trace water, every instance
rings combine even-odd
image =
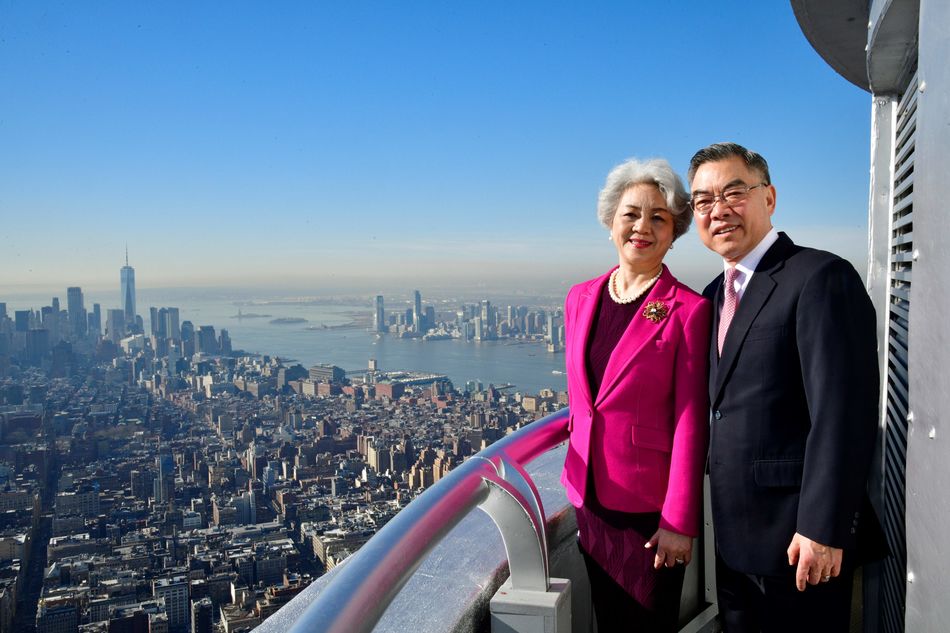
[[[227,294],[193,293],[149,291],[138,293],[138,311],[148,322],[149,306],[179,306],[181,321],[189,320],[196,326],[213,325],[218,335],[223,327],[228,330],[234,348],[295,361],[306,367],[320,363],[337,365],[348,371],[366,370],[369,358],[376,358],[381,371],[402,370],[428,371],[447,375],[459,389],[469,380],[480,380],[484,385],[512,383],[518,391],[535,393],[544,388],[565,391],[564,353],[548,353],[544,343],[509,340],[466,342],[457,340],[423,341],[419,339],[403,339],[387,334],[378,335],[366,328],[371,312],[368,304],[346,304],[271,302],[247,302],[247,298]],[[16,309],[37,308],[50,302],[49,297],[7,296],[0,299],[7,302],[9,316]],[[110,296],[98,297],[90,293],[84,301],[88,310],[94,302],[102,302],[103,310],[117,301]],[[306,323],[274,324],[269,321],[276,318],[303,318]],[[234,318],[240,308],[242,314],[270,315],[262,318]],[[362,325],[348,327],[355,320]]]

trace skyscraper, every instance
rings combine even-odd
[[[101,307],[99,303],[93,303],[93,311],[88,316],[88,330],[98,338],[101,334],[101,326],[102,322],[101,317]]]
[[[377,295],[375,302],[376,307],[375,314],[375,320],[374,327],[375,331],[380,332],[385,331],[386,327],[384,305],[384,299],[383,295]]]
[[[150,332],[152,335],[164,337],[164,331],[165,325],[164,312],[161,312],[159,308],[153,307],[149,307],[150,319]]]
[[[19,332],[27,332],[30,328],[30,324],[32,313],[30,310],[16,310],[14,313],[14,322],[15,324],[14,331]]]
[[[413,329],[417,332],[424,332],[421,302],[421,294],[419,290],[415,290],[414,293],[413,310],[412,314],[413,320]]]
[[[227,329],[222,329],[219,339],[218,351],[222,354],[226,355],[232,353],[232,347],[231,340],[228,333]]]
[[[125,312],[121,309],[109,309],[107,312],[107,319],[106,326],[108,338],[117,344],[122,338],[126,330],[125,317]]]
[[[164,330],[167,338],[176,340],[180,340],[181,336],[181,332],[179,322],[179,309],[176,307],[164,308],[165,312],[165,326]]]
[[[184,357],[189,358],[195,353],[195,330],[191,321],[186,320],[181,323],[181,352]]]
[[[205,354],[218,354],[218,343],[216,334],[213,326],[199,326],[196,336],[196,351]]]
[[[41,310],[41,319],[42,327],[49,331],[50,343],[52,346],[60,340],[59,331],[59,315],[58,310],[55,312],[52,306],[44,306]]]
[[[70,328],[70,333],[74,341],[85,337],[87,329],[87,317],[83,302],[83,295],[80,287],[67,287],[67,305]]]
[[[135,277],[134,270],[128,263],[128,252],[126,247],[126,263],[120,270],[120,279],[122,306],[125,316],[125,322],[134,325],[135,322],[136,310]]]

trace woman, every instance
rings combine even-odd
[[[673,241],[686,232],[692,217],[683,183],[665,160],[629,161],[612,170],[598,199],[598,215],[618,253],[619,265],[606,274],[572,287],[565,302],[566,360],[570,406],[569,445],[561,480],[577,513],[579,543],[591,581],[592,600],[601,633],[620,623],[623,631],[675,631],[685,566],[691,561],[692,538],[699,532],[703,467],[707,446],[708,395],[707,381],[710,317],[710,302],[676,280],[662,262]]]

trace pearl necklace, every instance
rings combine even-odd
[[[608,289],[610,297],[615,303],[622,304],[628,304],[637,300],[645,294],[654,284],[662,274],[663,270],[661,266],[660,272],[646,283],[635,295],[627,297],[621,297],[617,287],[617,279],[620,268],[616,269],[611,275],[608,282]]]

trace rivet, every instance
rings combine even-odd
[[[912,572],[908,572],[907,575],[907,582],[909,583],[913,583],[915,579],[914,573]]]
[[[925,91],[926,87],[926,81],[921,81],[918,88],[919,92],[922,93]]]
[[[919,257],[919,249],[915,249],[912,254],[912,257],[913,261],[917,261]]]
[[[931,439],[935,439],[936,435],[936,430],[933,426],[928,434],[928,438]]]
[[[907,414],[906,419],[909,422],[913,422],[914,418],[914,414],[912,411]]]

